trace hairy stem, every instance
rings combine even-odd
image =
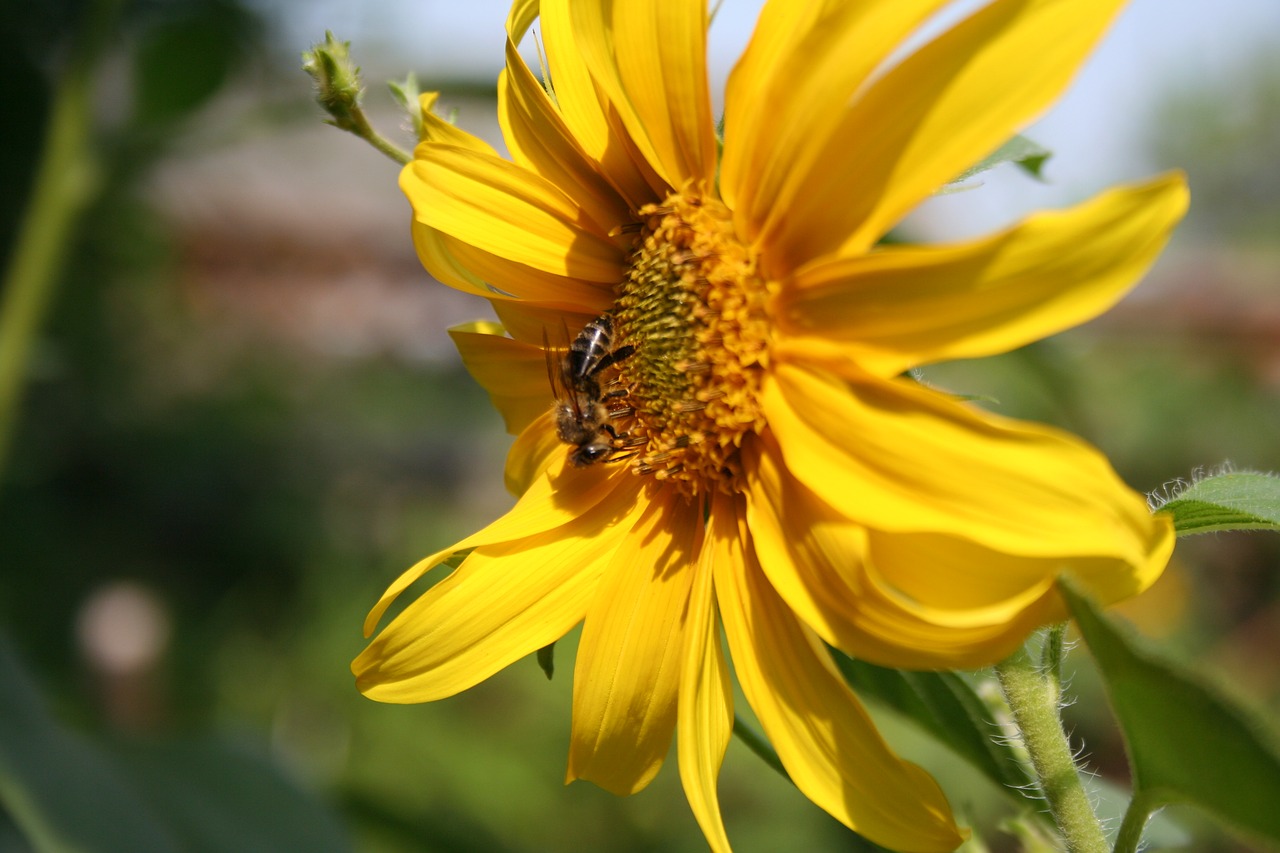
[[[1071,853],[1106,853],[1108,847],[1101,827],[1082,784],[1059,714],[1061,694],[1056,668],[1047,674],[1038,669],[1024,647],[996,666],[996,673],[1032,763],[1034,772],[1051,813]],[[1048,659],[1052,662],[1060,658],[1060,652],[1049,650]],[[1060,645],[1062,635],[1058,632],[1056,640]],[[1048,642],[1055,641],[1053,633]]]
[[[410,162],[412,155],[388,140],[376,131],[369,122],[362,109],[357,106],[351,110],[349,125],[337,125],[363,139],[384,155],[402,166]]]

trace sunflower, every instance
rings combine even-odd
[[[443,283],[490,300],[500,320],[452,330],[463,359],[516,435],[505,474],[517,504],[491,525],[418,563],[390,586],[365,623],[371,634],[394,599],[425,572],[447,561],[456,568],[391,620],[352,665],[362,692],[382,702],[426,702],[459,693],[583,624],[574,675],[568,779],[585,778],[621,795],[641,790],[657,773],[674,735],[684,790],[713,850],[729,850],[715,789],[733,720],[730,670],[796,786],[822,809],[880,844],[903,850],[952,850],[962,839],[943,793],[927,773],[893,754],[834,668],[829,648],[891,668],[979,668],[1009,655],[1035,627],[1067,618],[1054,581],[1066,573],[1106,604],[1140,593],[1160,574],[1172,549],[1172,531],[1088,444],[1051,428],[1001,418],[912,379],[919,365],[1004,352],[1091,319],[1113,305],[1152,263],[1188,203],[1179,175],[1114,189],[1065,211],[1038,214],[988,238],[939,246],[878,245],[904,214],[1044,112],[1123,5],[1119,0],[996,0],[907,52],[902,47],[946,0],[770,1],[728,83],[719,143],[705,63],[708,14],[703,1],[516,0],[508,19],[507,64],[499,83],[499,116],[510,158],[431,114],[434,96],[423,97],[425,136],[399,181],[413,208],[413,240],[426,269]],[[536,19],[545,45],[546,85],[516,50]]]

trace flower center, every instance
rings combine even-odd
[[[766,305],[773,288],[759,276],[755,254],[738,240],[728,209],[717,200],[683,191],[638,211],[642,225],[630,267],[612,312],[621,344],[634,346],[634,353],[619,365],[619,383],[627,389],[626,405],[634,410],[634,420],[625,426],[634,471],[677,482],[690,495],[715,487],[736,491],[741,470],[738,457],[743,437],[765,427],[758,396],[768,356],[770,323]]]

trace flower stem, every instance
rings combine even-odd
[[[735,712],[734,717],[733,734],[767,764],[784,778],[791,781],[789,776],[777,754],[767,740],[739,715]]]
[[[1023,647],[996,666],[996,673],[1032,763],[1035,774],[1050,811],[1071,853],[1106,853],[1108,847],[1100,824],[1090,804],[1074,762],[1070,745],[1059,716],[1061,689],[1054,666],[1048,673],[1041,672]],[[1051,632],[1047,643],[1058,643],[1058,650],[1046,647],[1046,660],[1052,663],[1060,658],[1061,632]]]
[[[315,44],[310,51],[304,51],[302,69],[316,81],[316,100],[330,117],[330,123],[363,139],[379,151],[402,166],[411,161],[411,155],[398,147],[374,130],[362,108],[363,87],[359,67],[355,65],[350,52],[350,42],[338,40],[331,31],[326,31],[324,42]],[[398,90],[403,102],[413,111],[418,109],[417,103],[409,103],[410,91],[402,85]],[[412,79],[406,82],[416,93],[416,85]],[[393,85],[393,94],[398,89]]]
[[[90,147],[92,86],[99,59],[113,31],[121,0],[99,0],[86,10],[85,19],[54,92],[40,161],[37,167],[28,206],[15,238],[2,286],[3,301],[0,305],[0,473],[3,469],[18,417],[32,346],[44,322],[67,255],[67,246],[77,221],[92,200],[98,188],[98,166]]]
[[[351,111],[352,126],[343,126],[344,129],[363,139],[380,152],[400,165],[407,165],[412,159],[412,155],[388,140],[376,131],[368,121],[362,109],[358,107]]]

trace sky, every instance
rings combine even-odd
[[[1280,53],[1280,0],[1132,0],[1063,100],[1027,134],[1055,152],[1046,170],[1047,184],[1038,184],[1008,167],[985,175],[981,192],[961,192],[935,200],[921,218],[926,228],[957,237],[986,231],[1017,218],[1028,209],[1072,203],[1116,182],[1141,178],[1156,170],[1143,149],[1148,120],[1159,98],[1206,79],[1228,79],[1234,66],[1261,52]],[[302,49],[330,28],[342,39],[351,40],[370,84],[379,76],[395,77],[412,68],[427,88],[432,78],[493,80],[501,68],[507,0],[389,0],[360,4],[336,0],[256,0],[275,22],[281,42]],[[719,88],[750,33],[762,0],[724,0],[712,29],[708,56],[714,90]],[[943,14],[955,18],[984,4],[979,0],[958,0]]]

